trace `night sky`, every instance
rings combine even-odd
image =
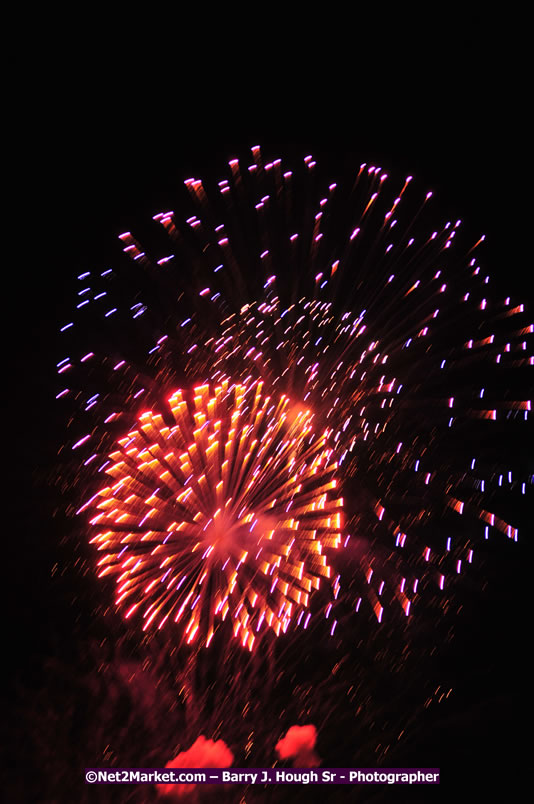
[[[16,354],[7,392],[14,409],[8,424],[17,466],[7,505],[15,515],[11,534],[4,533],[7,551],[6,578],[14,585],[9,602],[9,625],[15,625],[5,660],[12,673],[6,693],[19,699],[7,720],[11,801],[69,802],[79,776],[79,801],[104,800],[87,794],[80,769],[70,768],[73,785],[69,794],[53,791],[53,780],[44,798],[39,798],[34,785],[13,780],[14,768],[29,762],[39,780],[48,776],[35,747],[40,743],[29,727],[34,696],[42,683],[44,665],[55,655],[74,675],[78,672],[80,624],[98,631],[87,608],[87,595],[69,575],[69,546],[64,540],[66,524],[60,513],[61,500],[51,482],[64,423],[55,401],[55,363],[62,358],[56,332],[72,307],[74,280],[86,267],[119,253],[115,235],[175,203],[175,190],[187,176],[224,178],[228,160],[261,143],[263,152],[294,164],[307,153],[328,164],[332,176],[361,161],[378,163],[399,177],[408,170],[437,195],[438,209],[467,221],[470,231],[488,235],[483,260],[495,282],[523,301],[532,300],[524,168],[530,157],[521,119],[507,106],[494,106],[482,99],[470,106],[447,108],[445,104],[411,113],[408,100],[389,112],[357,107],[354,115],[328,125],[312,114],[306,125],[268,115],[269,124],[260,118],[231,127],[225,117],[170,114],[160,123],[152,112],[109,116],[95,98],[84,115],[79,107],[72,116],[52,103],[47,117],[34,120],[41,133],[27,139],[33,153],[26,178],[18,258],[4,273],[15,278],[17,319],[11,337]],[[372,801],[423,801],[444,800],[464,789],[481,794],[478,782],[465,769],[475,767],[487,777],[480,785],[486,792],[500,788],[510,796],[517,789],[514,777],[529,724],[525,720],[531,682],[526,684],[528,633],[527,615],[529,515],[523,506],[519,545],[496,538],[482,576],[473,569],[461,613],[452,623],[455,636],[429,671],[450,683],[455,692],[445,706],[433,709],[393,765],[419,757],[416,764],[442,767],[442,791],[389,791],[379,788],[339,800]],[[323,800],[337,800],[332,789],[323,789]],[[71,730],[76,741],[76,720]],[[66,572],[52,571],[56,564]]]

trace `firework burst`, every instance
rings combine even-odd
[[[320,578],[332,576],[324,551],[340,546],[341,499],[332,498],[337,464],[327,444],[327,432],[317,436],[313,429],[311,412],[292,407],[285,396],[277,402],[263,392],[262,383],[232,386],[226,382],[211,389],[208,385],[196,387],[190,394],[177,391],[169,398],[168,425],[163,415],[149,411],[140,415],[138,427],[119,440],[104,470],[113,483],[100,491],[81,509],[96,508],[90,524],[97,533],[91,540],[104,555],[99,561],[100,575],[117,574],[117,604],[127,608],[126,618],[139,609],[143,611],[144,631],[153,623],[160,628],[170,621],[186,620],[184,635],[189,644],[201,635],[208,646],[214,635],[215,621],[231,615],[234,633],[250,650],[263,623],[278,633],[286,631],[293,618],[301,622],[312,591],[319,588]]]
[[[366,599],[380,622],[390,600],[407,616],[424,592],[444,602],[448,583],[473,561],[475,545],[496,530],[515,540],[519,537],[513,508],[501,498],[505,489],[515,498],[525,495],[529,472],[507,450],[507,440],[529,417],[533,326],[524,305],[496,295],[477,256],[484,237],[468,238],[459,220],[434,222],[431,212],[432,194],[417,190],[411,176],[395,184],[380,167],[363,165],[337,183],[323,182],[313,157],[306,157],[301,171],[285,170],[280,159],[265,163],[259,148],[253,148],[251,164],[230,161],[231,176],[208,191],[198,178],[185,181],[195,209],[187,218],[169,210],[154,215],[146,249],[130,231],[119,235],[127,260],[112,268],[81,274],[77,318],[61,328],[70,345],[57,370],[68,380],[57,396],[72,406],[70,447],[81,457],[74,479],[94,482],[120,437],[120,461],[129,438],[141,455],[148,446],[136,419],[143,410],[159,409],[175,388],[208,381],[257,389],[262,380],[273,400],[287,395],[299,410],[313,409],[316,432],[329,432],[348,513],[339,570],[353,609]],[[189,495],[187,528],[179,534],[202,559],[177,596],[143,567],[136,582],[129,567],[119,597],[152,585],[146,621],[161,622],[191,593],[190,602],[209,600],[208,583],[200,580],[221,554],[205,535],[225,532],[228,566],[218,570],[226,601],[247,635],[266,600],[255,609],[244,587],[255,588],[256,578],[247,545],[238,544],[257,509],[233,502],[227,510],[222,499],[236,497],[230,486],[219,500],[209,474],[225,462],[207,460],[208,434],[222,451],[231,430],[212,431],[209,425],[196,448],[203,460],[182,465],[175,492]],[[170,550],[177,536],[164,537],[177,521],[161,491],[131,512],[121,495],[119,510],[139,522],[152,508],[154,520],[169,513],[153,544],[134,539],[143,556],[158,546],[167,577],[177,578]],[[194,414],[210,413],[182,401],[192,418],[181,427],[147,413],[154,435],[163,425],[179,435],[181,455],[195,439]],[[103,571],[119,568],[120,540],[114,535]],[[242,550],[247,552],[232,600],[227,593]],[[283,628],[282,597],[265,607]],[[190,614],[189,635],[198,632],[201,602]],[[139,477],[139,460],[127,458],[122,466]],[[257,466],[253,455],[243,471],[251,483]],[[166,471],[159,456],[154,458],[159,476]],[[306,596],[306,585],[288,587]],[[291,597],[292,616],[301,605]],[[101,533],[96,539],[102,549],[107,540]],[[150,492],[162,482],[151,477]],[[196,479],[182,488],[192,471]]]

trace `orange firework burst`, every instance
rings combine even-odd
[[[99,561],[100,575],[117,574],[116,601],[130,616],[140,608],[145,629],[183,620],[185,641],[202,640],[207,646],[212,640],[218,619],[233,618],[233,633],[250,650],[262,626],[270,626],[277,635],[307,608],[311,592],[319,587],[321,577],[332,577],[324,550],[340,546],[342,499],[334,497],[336,460],[327,443],[329,432],[318,435],[312,427],[312,412],[295,408],[286,395],[276,400],[264,394],[262,382],[234,385],[226,381],[214,388],[204,384],[189,392],[177,391],[170,397],[168,413],[144,412],[139,418],[139,425],[120,440],[105,469],[114,482],[96,493],[82,509],[97,509],[90,522],[96,534],[91,540],[104,555]]]

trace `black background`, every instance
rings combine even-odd
[[[485,262],[495,280],[524,300],[532,299],[528,193],[531,156],[523,88],[516,86],[513,93],[495,92],[494,78],[473,72],[463,85],[445,73],[431,89],[414,92],[410,79],[368,99],[355,89],[328,104],[328,92],[299,103],[279,95],[272,86],[213,104],[210,98],[183,98],[178,90],[159,103],[149,95],[141,101],[131,86],[106,101],[90,81],[73,91],[40,92],[23,132],[15,167],[18,174],[16,257],[4,268],[9,356],[14,359],[7,378],[7,402],[14,407],[8,418],[10,475],[15,481],[5,502],[15,522],[5,534],[5,578],[14,587],[9,604],[9,623],[16,625],[9,643],[7,663],[20,677],[29,659],[47,651],[48,624],[64,617],[67,636],[71,616],[50,575],[60,534],[50,514],[49,496],[40,468],[52,465],[61,439],[61,420],[54,404],[56,363],[63,355],[57,353],[56,333],[72,298],[70,281],[90,262],[115,250],[114,237],[137,221],[172,204],[175,190],[189,175],[224,178],[227,160],[260,143],[265,154],[295,161],[308,153],[331,162],[334,170],[363,161],[379,164],[398,175],[411,172],[437,194],[444,209],[467,221],[472,232],[486,232]],[[528,724],[525,712],[531,684],[526,682],[528,636],[527,607],[527,525],[521,543],[508,551],[486,590],[468,601],[451,656],[459,690],[455,711],[428,731],[424,739],[442,750],[442,777],[460,785],[471,763],[492,776],[482,787],[512,792],[518,788],[511,775],[517,767]]]

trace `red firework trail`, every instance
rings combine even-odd
[[[292,408],[286,396],[277,401],[264,394],[261,383],[231,386],[227,382],[212,389],[207,385],[196,387],[189,395],[177,390],[168,400],[174,424],[166,425],[161,413],[145,412],[139,418],[139,426],[120,439],[104,471],[114,482],[101,490],[83,507],[97,510],[90,523],[96,534],[91,540],[104,555],[98,563],[100,577],[113,572],[117,577],[117,604],[127,608],[126,618],[140,608],[146,628],[184,620],[184,637],[189,643],[201,638],[209,646],[218,619],[231,618],[234,636],[250,649],[263,624],[279,635],[294,619],[301,620],[313,590],[319,588],[320,578],[332,576],[324,551],[340,546],[342,500],[331,497],[337,481],[331,477],[337,465],[327,443],[327,433],[318,436],[313,430],[311,412]]]

